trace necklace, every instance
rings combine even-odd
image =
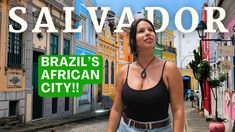
[[[143,69],[143,70],[140,74],[141,78],[144,78],[142,79],[146,78],[147,75],[146,70],[149,65],[154,61],[155,57],[155,55],[152,60],[148,63],[146,67],[144,68],[145,67],[141,64],[140,63],[137,58],[137,62]]]

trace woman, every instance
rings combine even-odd
[[[169,103],[170,103],[173,116],[173,132],[183,132],[184,120],[183,88],[181,76],[175,64],[171,62],[167,62],[155,57],[153,53],[153,50],[156,43],[156,33],[154,29],[153,25],[149,20],[145,19],[136,19],[132,24],[130,28],[130,36],[129,41],[131,50],[134,55],[138,56],[137,60],[129,65],[125,66],[119,71],[117,75],[116,86],[117,91],[112,109],[110,115],[108,127],[108,132],[121,131],[133,131],[131,132],[140,131],[160,131],[167,132],[172,131],[169,119],[168,110]]]

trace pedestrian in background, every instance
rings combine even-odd
[[[179,71],[177,67],[174,63],[165,61],[155,57],[153,52],[156,42],[157,36],[153,24],[149,20],[142,18],[143,19],[138,19],[133,22],[130,28],[129,41],[131,52],[137,57],[136,61],[128,65],[121,68],[117,75],[116,86],[116,91],[117,91],[112,109],[110,115],[108,126],[108,132],[121,131],[121,132],[125,131],[154,131],[171,132],[172,130],[175,132],[183,132],[184,122],[184,112],[183,89],[183,83]],[[173,125],[171,128],[170,122],[170,118],[168,112],[169,104],[170,104],[173,116]]]
[[[194,101],[195,96],[194,98],[194,93],[190,90],[188,94],[188,97],[191,103],[191,105],[194,109],[194,104],[193,106],[195,99]]]

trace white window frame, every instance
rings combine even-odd
[[[81,19],[80,24],[82,26],[82,30],[80,38],[81,41],[87,42],[88,38],[87,39],[88,35],[88,21],[86,20],[88,20],[86,17],[85,19]]]
[[[96,35],[95,29],[93,24],[91,24],[91,35],[90,33],[91,38],[91,42],[90,42],[92,46],[96,46],[96,39],[95,35]]]
[[[120,58],[124,58],[124,43],[122,38],[120,38],[120,46],[119,50],[120,54]]]

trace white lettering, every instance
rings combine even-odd
[[[50,92],[50,88],[47,88],[47,90],[45,90],[45,86],[49,87],[50,85],[47,83],[43,83],[41,87],[42,87],[42,91],[43,93],[47,93]]]
[[[71,24],[72,26],[71,18],[72,20],[72,14],[71,14],[74,9],[74,7],[63,7],[63,10],[65,10],[65,28],[63,32],[68,32],[66,33],[71,32],[72,33],[77,32],[81,32],[82,30],[82,26],[81,25],[77,28],[79,29],[72,29]]]
[[[207,12],[207,30],[206,28],[205,32],[215,32],[217,31],[213,28],[213,26],[214,28],[213,23],[216,23],[220,32],[228,32],[228,31],[224,26],[221,21],[225,18],[225,14],[226,14],[224,9],[220,7],[205,7],[205,9]],[[218,10],[219,14],[219,17],[216,19],[214,19],[213,15],[214,11],[213,13],[214,10]]]
[[[148,17],[148,21],[149,19],[153,24],[154,20],[154,10],[159,10],[161,12],[162,16],[162,25],[160,29],[156,30],[156,32],[160,32],[164,31],[167,27],[169,23],[169,15],[168,13],[164,8],[160,7],[146,7],[145,10],[147,10],[148,14],[147,19]]]
[[[107,16],[108,12],[110,9],[110,7],[103,7],[100,9],[104,11],[103,12],[102,15],[100,19],[101,19],[100,24],[99,26],[98,22],[95,10],[97,10],[97,7],[87,7],[87,9],[89,13],[93,24],[95,28],[96,32],[101,33],[105,22],[105,20]]]
[[[194,31],[197,27],[199,20],[198,14],[197,14],[196,10],[190,7],[184,7],[182,8],[176,13],[175,18],[175,25],[179,31],[186,33],[189,33]],[[182,25],[182,13],[186,10],[187,10],[191,13],[192,17],[192,24],[190,29],[186,30],[184,28]]]
[[[130,8],[131,7],[124,7],[124,8],[119,21],[117,26],[116,30],[113,31],[116,32],[123,32],[122,27],[130,27],[131,23],[134,21],[134,17],[132,12]],[[126,15],[129,23],[128,24],[124,24],[125,17]]]
[[[58,32],[58,30],[56,30],[53,22],[51,17],[49,9],[46,7],[42,7],[37,21],[35,27],[32,31],[33,32],[40,32],[42,31],[38,28],[42,27],[46,27],[48,28],[47,32]],[[44,15],[47,23],[45,24],[40,23],[42,22],[42,21]]]
[[[22,7],[12,7],[14,8],[10,9],[9,13],[9,17],[13,20],[20,24],[21,25],[21,29],[17,30],[16,31],[10,23],[9,28],[9,30],[10,32],[19,33],[26,31],[27,27],[27,22],[23,19],[17,16],[15,13],[16,10],[20,10],[23,12],[21,13],[26,13],[26,8]]]

